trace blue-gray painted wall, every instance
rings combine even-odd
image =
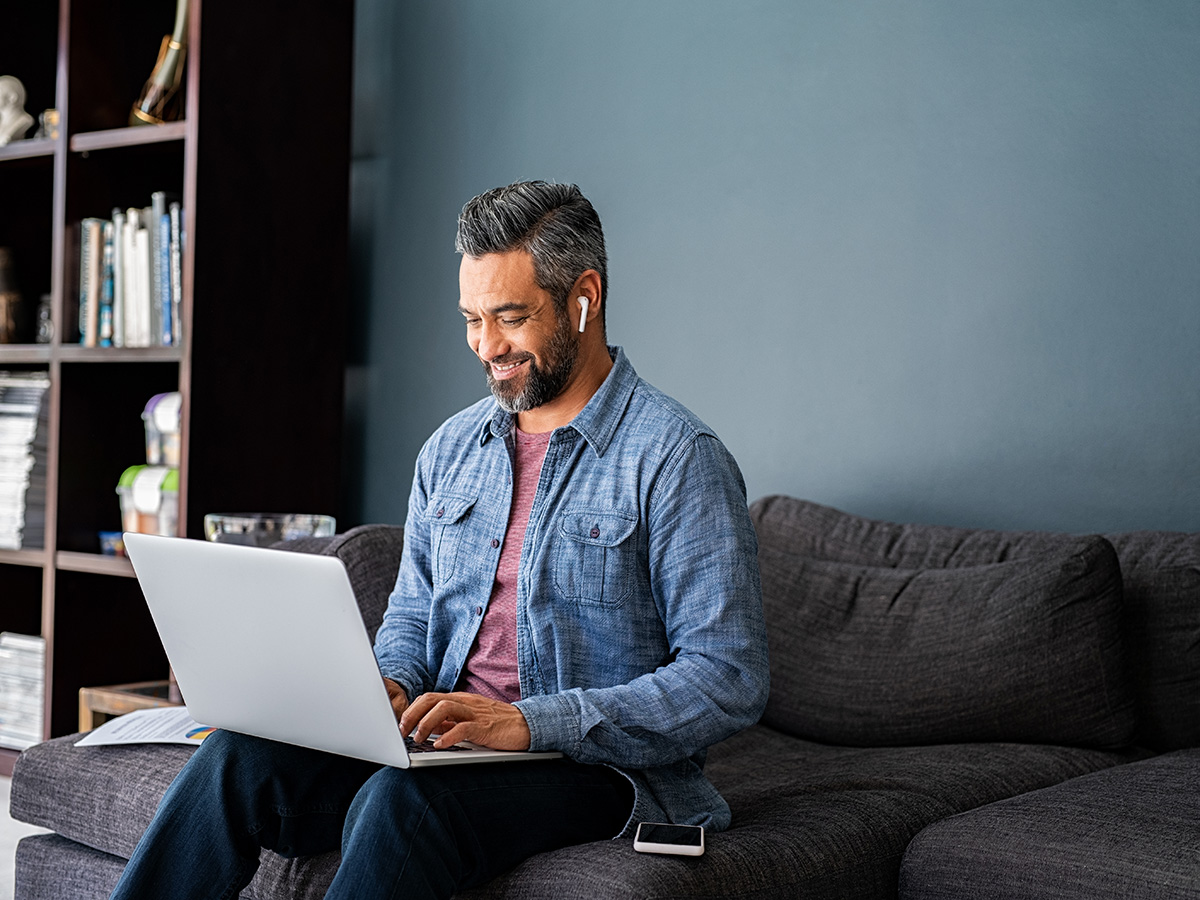
[[[642,376],[687,404],[719,433],[742,465],[750,498],[780,491],[878,518],[995,527],[1094,531],[1148,528],[1200,530],[1200,3],[1190,0],[764,0],[760,2],[496,0],[359,0],[353,220],[355,317],[349,370],[346,519],[402,522],[415,453],[439,422],[486,391],[459,317],[453,234],[458,209],[474,193],[523,177],[577,182],[606,224],[610,259],[609,338],[624,347]]]

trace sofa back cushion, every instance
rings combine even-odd
[[[1120,559],[1124,583],[1125,635],[1131,676],[1139,713],[1136,743],[1162,752],[1200,746],[1200,534],[1169,532],[1138,532],[1107,535]]]
[[[387,607],[388,600],[395,585],[402,553],[404,528],[392,525],[371,524],[356,527],[332,537],[316,538],[301,538],[274,544],[278,549],[338,556],[345,565],[369,638],[373,641]]]
[[[885,746],[986,741],[1116,747],[1128,744],[1134,729],[1134,700],[1126,671],[1121,628],[1121,576],[1115,551],[1105,538],[1029,532],[1015,533],[878,522],[801,500],[775,496],[757,501],[751,508],[759,537],[764,606],[768,628],[772,686],[764,722],[782,731],[825,743],[855,746]]]

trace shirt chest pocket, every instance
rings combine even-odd
[[[628,599],[637,580],[637,541],[634,535],[637,523],[637,514],[608,510],[575,508],[564,511],[556,526],[558,540],[554,549],[555,583],[559,596],[585,604],[618,607]]]
[[[436,584],[445,584],[453,578],[458,569],[458,552],[463,543],[471,511],[476,502],[476,498],[443,494],[432,498],[426,510],[425,517],[430,529],[433,578]]]

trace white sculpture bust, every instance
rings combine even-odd
[[[25,89],[21,82],[13,76],[5,75],[0,77],[0,147],[14,140],[21,140],[34,123],[33,117],[24,110],[26,95]]]

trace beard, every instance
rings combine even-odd
[[[574,369],[579,348],[572,331],[569,315],[558,315],[556,329],[542,354],[545,367],[539,367],[533,355],[527,352],[510,354],[483,363],[487,382],[493,396],[502,409],[513,414],[529,411],[553,400],[563,391]],[[525,375],[519,386],[508,380],[497,380],[492,375],[491,364],[506,365],[529,360]]]

